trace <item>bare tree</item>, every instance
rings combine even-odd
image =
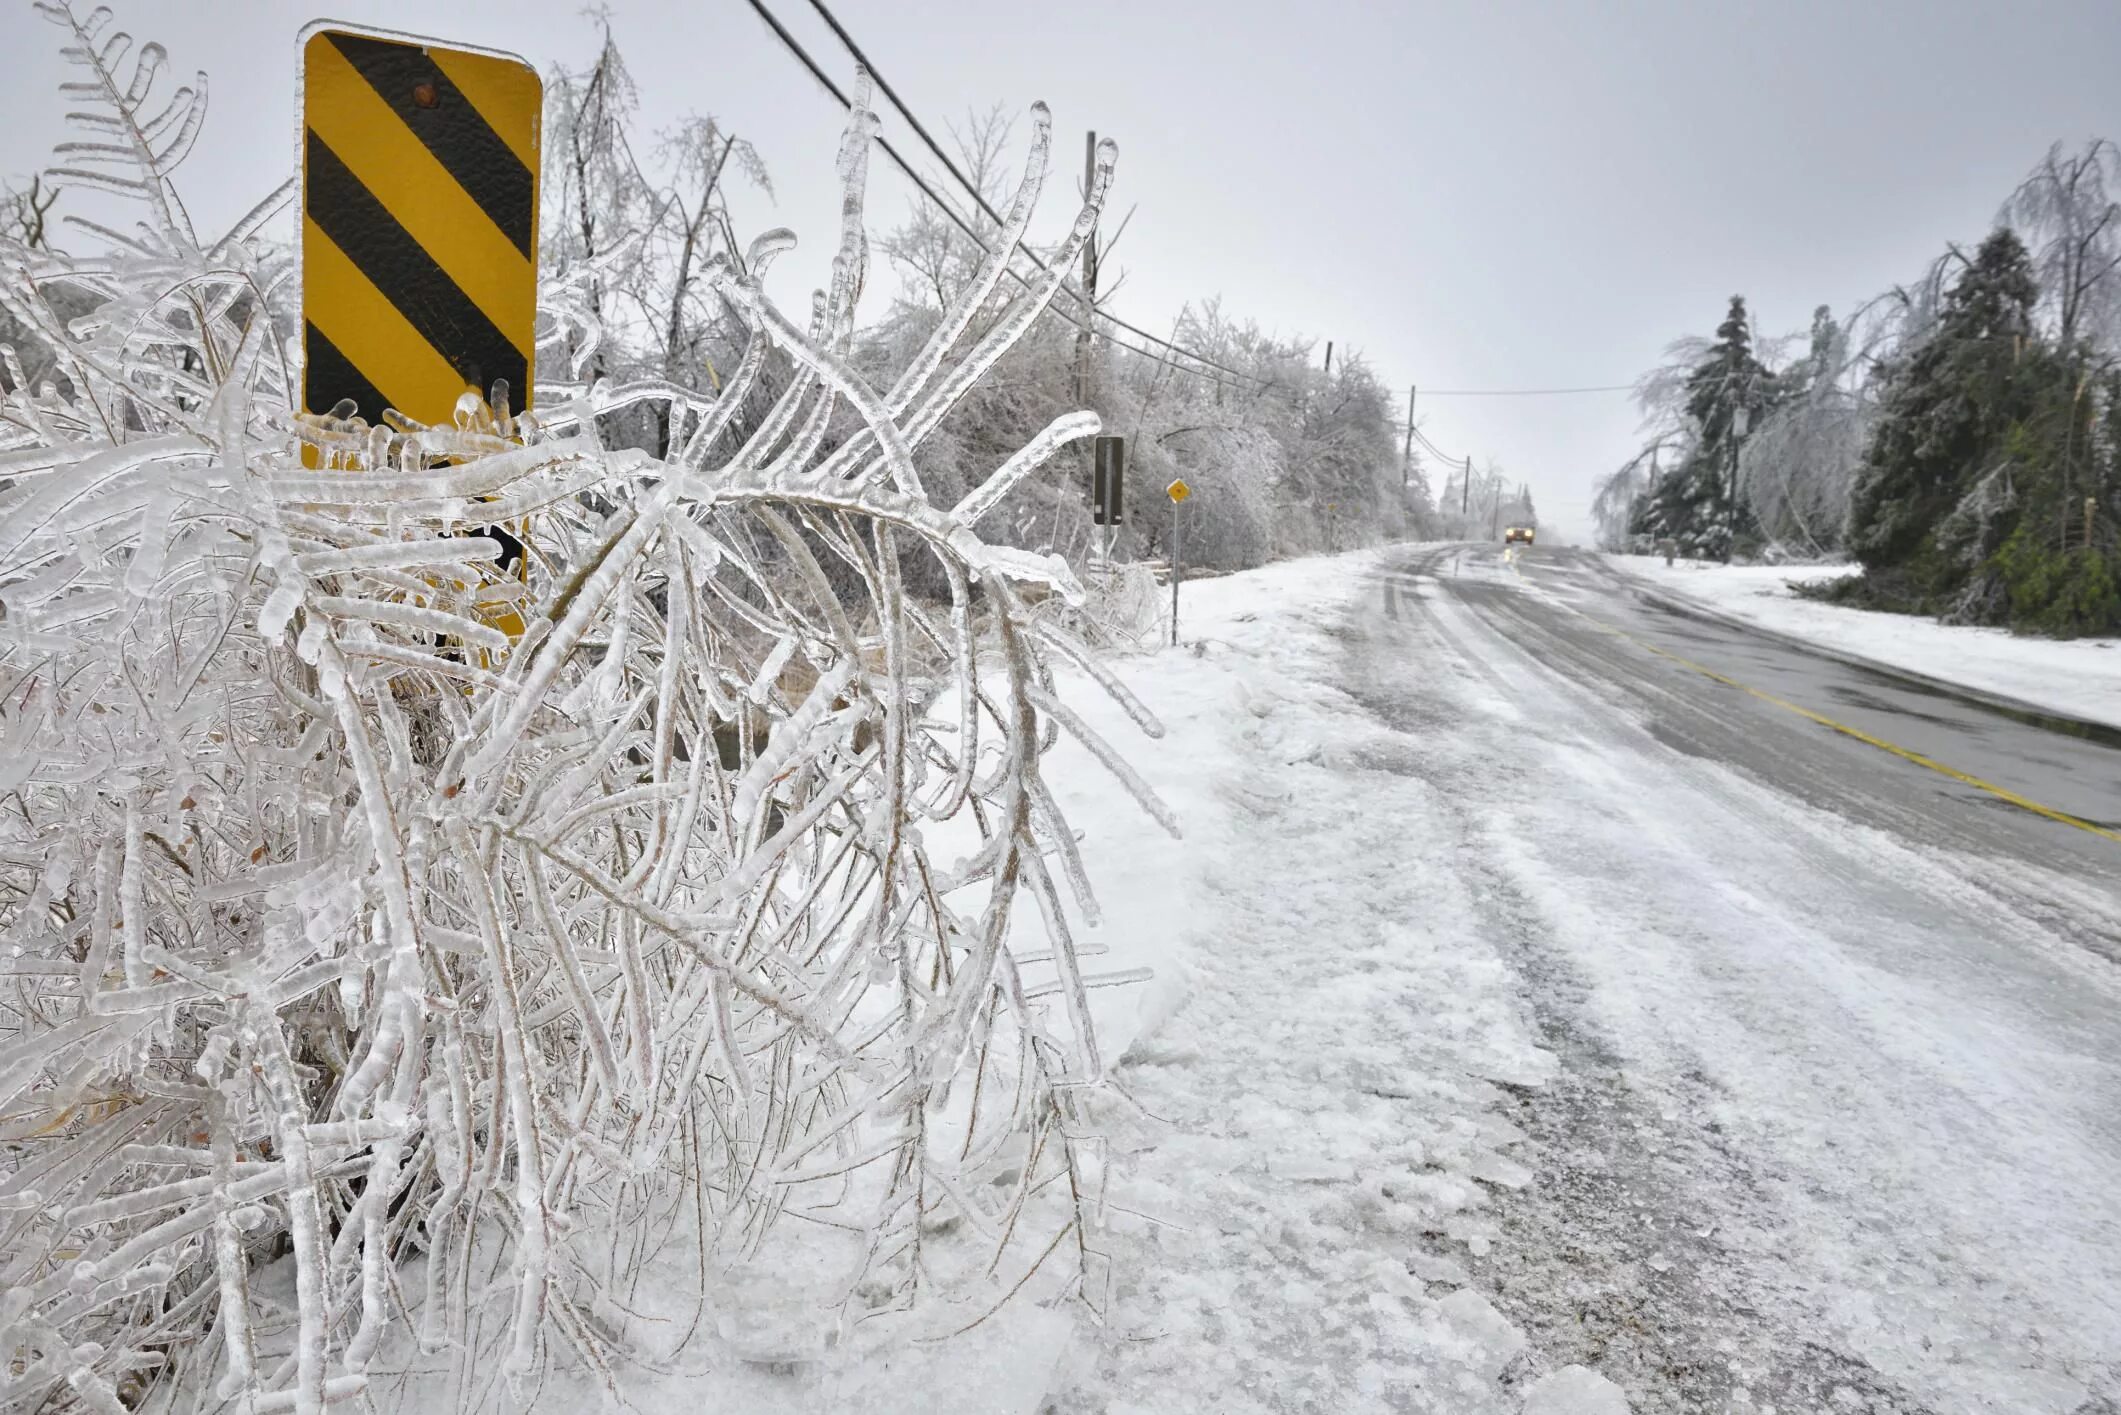
[[[4,206],[6,228],[9,235],[25,250],[49,251],[48,215],[60,194],[60,189],[46,181],[44,174],[33,174],[26,189],[0,189],[0,206]]]
[[[580,305],[598,326],[587,340],[585,373],[594,378],[608,373],[610,352],[601,327],[612,301],[610,291],[629,282],[644,255],[640,240],[658,203],[656,194],[632,148],[631,131],[639,99],[607,23],[596,59],[584,70],[555,69],[546,80],[545,145],[553,160],[548,162],[545,207],[550,219],[542,240],[541,259],[546,279],[581,288]]]
[[[1739,488],[1771,543],[1796,542],[1803,551],[1818,557],[1838,549],[1848,507],[1850,486],[1867,436],[1874,404],[1862,382],[1853,378],[1849,333],[1823,305],[1815,312],[1807,356],[1781,376],[1785,394],[1743,441],[1739,455]]]
[[[1998,222],[2019,227],[2034,255],[2035,267],[2045,303],[2052,309],[2058,341],[2067,349],[2082,338],[2096,345],[2111,344],[2121,323],[2121,202],[2121,148],[2110,140],[2098,138],[2073,155],[2057,141],[1999,210]]]
[[[587,376],[656,377],[693,392],[716,387],[748,336],[711,287],[708,274],[717,256],[743,271],[748,257],[734,234],[728,201],[729,178],[739,176],[770,198],[770,177],[752,145],[708,116],[689,116],[654,144],[651,163],[642,162],[634,140],[637,97],[626,66],[607,25],[596,59],[583,70],[556,69],[547,80],[547,147],[556,156],[542,264],[560,288],[580,288],[578,306],[595,330],[584,343]],[[673,435],[670,403],[658,403],[632,413],[611,430],[614,439],[636,443],[658,457],[670,454]],[[741,434],[749,424],[740,418],[730,429]]]
[[[879,240],[878,248],[900,273],[905,286],[899,297],[917,308],[937,310],[950,306],[977,273],[986,252],[964,227],[980,230],[984,218],[979,211],[958,211],[958,220],[937,207],[925,194],[916,193],[905,223]],[[1015,125],[998,104],[984,113],[968,113],[964,126],[950,125],[959,168],[990,207],[1001,199],[1006,179],[1006,157]]]

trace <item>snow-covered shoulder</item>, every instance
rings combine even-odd
[[[2121,726],[2121,640],[2097,638],[2062,641],[2018,636],[2000,629],[1942,624],[1926,618],[1857,609],[1800,598],[1791,584],[1836,578],[1855,573],[1850,566],[1736,566],[1684,561],[1668,567],[1659,556],[1611,555],[1612,565],[1666,593],[1677,594],[1715,611],[1831,651],[1981,693],[2012,699],[2067,717]]]
[[[1477,925],[1477,906],[1451,878],[1452,843],[1437,788],[1412,765],[1414,743],[1343,689],[1352,597],[1375,594],[1382,559],[1363,555],[1297,560],[1183,587],[1182,647],[1121,660],[1117,670],[1165,726],[1164,738],[1131,758],[1184,823],[1184,843],[1151,835],[1064,741],[1049,763],[1058,799],[1099,887],[1104,919],[1079,940],[1100,971],[1156,970],[1146,988],[1092,993],[1121,1103],[1108,1118],[1107,1230],[1115,1280],[1099,1324],[1081,1329],[1052,1409],[1180,1414],[1289,1408],[1517,1412],[1528,1341],[1472,1277],[1497,1234],[1496,1193],[1533,1182],[1504,1098],[1547,1081],[1555,1066],[1520,1007],[1510,971]],[[1118,731],[1118,708],[1077,691],[1092,728]]]

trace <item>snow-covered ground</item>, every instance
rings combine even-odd
[[[1790,589],[1791,582],[1820,581],[1853,572],[1833,566],[1738,566],[1682,561],[1668,568],[1660,556],[1608,555],[1611,564],[1663,591],[1680,594],[1718,612],[1852,656],[1980,692],[2002,696],[2069,716],[2121,726],[2121,639],[2059,641],[2017,636],[2000,629],[1943,625],[1929,619],[1843,607],[1799,598]]]
[[[2112,1383],[2114,1228],[2109,1201],[2112,970],[2060,941],[2050,906],[2114,929],[2121,910],[2097,885],[2014,863],[1942,854],[1807,805],[1666,742],[1479,605],[1543,591],[1499,564],[1462,568],[1481,593],[1461,601],[1407,550],[1310,560],[1183,586],[1186,647],[1124,656],[1113,666],[1167,729],[1149,742],[1085,680],[1062,692],[1180,815],[1184,840],[1167,839],[1072,739],[1046,759],[1102,903],[1103,922],[1078,932],[1100,973],[1152,967],[1153,982],[1091,995],[1114,1092],[1085,1108],[1111,1144],[1084,1302],[1036,1285],[959,1337],[882,1354],[729,1367],[695,1351],[620,1381],[630,1405],[664,1415],[700,1408],[922,1415],[1253,1415],[1289,1411],[1558,1415],[1802,1409],[2093,1412]],[[674,1292],[697,1255],[665,1243]],[[1026,910],[1016,943],[1037,952],[1043,925]]]
[[[1336,688],[1350,599],[1375,590],[1370,556],[1302,561],[1183,587],[1184,647],[1119,657],[1113,667],[1167,729],[1149,742],[1093,683],[1064,673],[1063,697],[1130,760],[1181,817],[1184,840],[1167,838],[1085,750],[1066,736],[1046,759],[1048,778],[1076,830],[1104,919],[1076,933],[1098,973],[1153,967],[1153,982],[1092,992],[1093,1016],[1117,1087],[1089,1110],[1109,1136],[1109,1227],[1095,1235],[1086,1301],[1055,1301],[1036,1284],[961,1336],[843,1360],[824,1354],[781,1363],[717,1359],[712,1331],[732,1320],[659,1295],[689,1291],[697,1255],[682,1229],[668,1238],[626,1303],[672,1335],[655,1369],[618,1373],[626,1403],[662,1415],[715,1407],[779,1415],[821,1409],[875,1415],[1244,1415],[1274,1411],[1415,1411],[1473,1415],[1613,1415],[1628,1408],[1619,1388],[1587,1369],[1533,1364],[1524,1337],[1468,1275],[1498,1236],[1494,1196],[1532,1181],[1519,1133],[1499,1111],[1552,1075],[1506,963],[1483,937],[1432,787],[1403,770],[1404,738]],[[418,1381],[382,1384],[383,1403],[425,1415],[458,1407],[445,1390]],[[602,1398],[591,1381],[554,1379],[537,1408],[588,1408]],[[1030,954],[1046,947],[1038,914],[1021,910],[1015,945]],[[741,1302],[773,1297],[773,1274],[747,1273]],[[688,1350],[674,1338],[696,1330],[708,1340]]]
[[[1403,739],[1338,690],[1339,632],[1351,596],[1374,592],[1361,557],[1299,562],[1184,588],[1187,649],[1123,662],[1122,673],[1168,725],[1167,738],[1133,756],[1185,819],[1184,843],[1147,839],[1093,772],[1070,772],[1061,802],[1089,833],[1085,851],[1105,897],[1110,965],[1151,962],[1161,975],[1138,999],[1108,998],[1118,1081],[1140,1109],[1115,1132],[1114,1188],[1116,1281],[1102,1330],[1085,1330],[1058,1409],[1166,1414],[1284,1410],[1517,1410],[1529,1394],[1498,1382],[1525,1340],[1467,1280],[1465,1259],[1489,1248],[1491,1192],[1531,1180],[1512,1152],[1523,1138],[1496,1113],[1504,1090],[1542,1085],[1553,1063],[1534,1043],[1504,962],[1481,940],[1472,900],[1454,878],[1431,787],[1392,768]],[[1591,1410],[1618,1393],[1585,1371],[1542,1389],[1532,1410]]]

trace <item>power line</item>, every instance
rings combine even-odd
[[[991,217],[993,210],[957,169],[832,17],[820,4],[819,9],[858,63],[862,64],[927,145],[940,156]],[[878,134],[875,140],[907,178],[985,254],[993,251],[951,204],[938,195],[889,140]],[[748,0],[755,11],[819,83],[843,107],[851,111],[854,104],[760,0]],[[1265,388],[1268,381],[1229,368],[1108,314],[1101,314],[1091,307],[1092,320],[1100,318],[1145,338],[1154,344],[1254,387]],[[1210,377],[1201,370],[1174,363],[1107,333],[1104,337],[1126,352],[1198,378]],[[1077,328],[1096,333],[1066,310],[1047,306],[1051,312]],[[1017,247],[1044,271],[1051,270],[1037,254],[1019,242]],[[1030,283],[1011,266],[1006,271],[1019,285],[1029,290]],[[1084,297],[1063,283],[1062,290],[1081,305]]]
[[[822,0],[810,0],[811,4],[853,58],[875,79],[879,88],[935,156],[997,227],[1005,225],[1002,217],[909,108]],[[1262,381],[1162,338],[1109,313],[1100,312],[1071,287],[1063,287],[1071,297],[1088,306],[1093,318],[1101,318],[1161,347],[1239,379],[1257,383]],[[1051,269],[1037,252],[1018,241],[1017,248],[1042,270]]]
[[[991,250],[951,204],[940,196],[885,137],[877,135],[875,140],[908,179],[958,227],[983,252],[991,254]],[[812,75],[842,107],[852,110],[852,102],[759,0],[749,0],[753,8]],[[1199,377],[1199,371],[1174,364],[1108,335],[1109,341],[1140,357]],[[1049,307],[1053,314],[1079,328],[1084,328],[1070,313]],[[1028,290],[1028,283],[1012,267],[1007,273]]]
[[[1632,391],[1636,384],[1622,384],[1558,388],[1433,390],[1425,388],[1421,390],[1424,397],[1451,396],[1501,397],[1506,396],[1550,396]]]
[[[1451,465],[1456,465],[1466,462],[1465,458],[1452,456],[1436,446],[1418,426],[1414,430],[1414,436],[1427,451],[1444,463]]]

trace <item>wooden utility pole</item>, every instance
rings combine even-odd
[[[1092,400],[1092,333],[1096,312],[1097,266],[1097,239],[1094,231],[1083,247],[1081,276],[1086,306],[1084,325],[1077,337],[1078,389],[1078,403],[1087,406]],[[1086,132],[1084,193],[1086,200],[1095,183],[1096,135],[1094,129]]]
[[[1403,473],[1402,488],[1404,492],[1410,484],[1411,454],[1414,431],[1415,402],[1417,389],[1416,385],[1410,385],[1406,435],[1403,456]]]
[[[1469,515],[1470,497],[1470,489],[1473,472],[1472,460],[1469,454],[1465,459],[1465,467],[1462,485],[1462,506],[1461,511],[1462,519]]]
[[[1096,317],[1097,242],[1094,230],[1082,249],[1081,280],[1084,298],[1084,316],[1076,341],[1076,390],[1078,407],[1089,408],[1092,402],[1092,332]],[[1084,194],[1085,202],[1094,187],[1095,173],[1096,133],[1091,129],[1086,132]],[[1095,439],[1084,441],[1086,482],[1090,486],[1093,503],[1097,495],[1095,487],[1096,466]],[[1103,570],[1109,571],[1112,528],[1106,523],[1101,543],[1103,554]]]
[[[1330,378],[1333,350],[1333,341],[1328,340],[1326,346],[1323,375]]]

